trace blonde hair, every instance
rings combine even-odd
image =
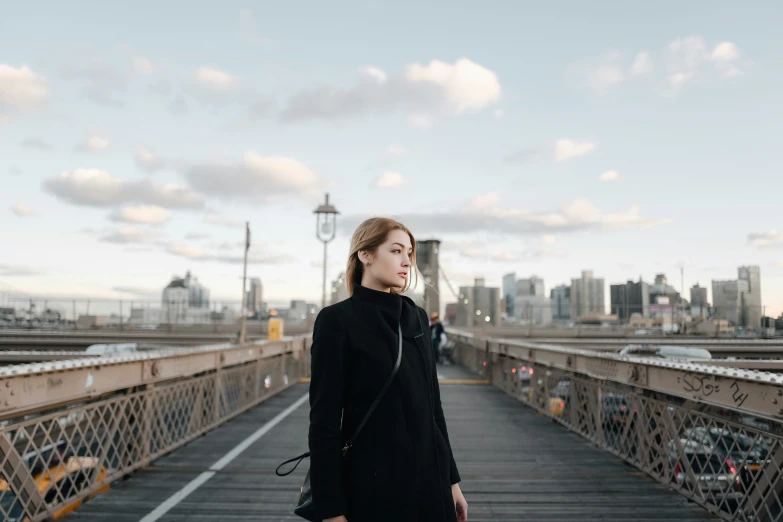
[[[410,230],[403,224],[396,220],[390,218],[374,217],[366,220],[359,225],[354,232],[352,237],[346,272],[346,283],[349,297],[353,292],[353,285],[361,283],[364,271],[364,266],[358,256],[358,252],[363,250],[373,252],[387,240],[389,233],[395,230],[401,230],[409,236],[412,248],[411,259],[412,274],[416,273],[416,280],[418,284],[418,271],[416,263],[416,241]],[[392,287],[391,292],[401,294],[405,292],[411,287],[411,278],[409,278],[404,287],[400,290]]]

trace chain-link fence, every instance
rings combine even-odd
[[[783,423],[749,415],[739,410],[720,409],[666,394],[585,376],[522,358],[489,353],[486,347],[476,348],[477,343],[458,342],[454,354],[455,360],[479,373],[505,392],[634,466],[726,520],[770,522],[783,520]]]

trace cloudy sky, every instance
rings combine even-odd
[[[0,286],[51,296],[156,299],[171,276],[190,270],[220,299],[237,299],[241,285],[244,221],[252,227],[249,275],[262,278],[268,301],[320,298],[322,245],[315,238],[314,210],[327,191],[341,214],[336,239],[330,246],[329,279],[343,267],[353,226],[373,214],[399,217],[421,238],[441,239],[443,268],[457,286],[481,277],[498,287],[505,272],[544,277],[548,289],[590,268],[609,284],[665,272],[678,289],[682,264],[686,285],[735,278],[739,264],[761,265],[763,301],[770,316],[783,312],[783,220],[780,213],[780,144],[783,116],[783,10],[775,0],[743,6],[735,2],[551,2],[547,3],[436,1],[233,2],[80,2],[78,10],[61,2],[15,2],[5,7],[0,23],[0,249]]]

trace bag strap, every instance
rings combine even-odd
[[[342,450],[343,457],[352,446],[352,445],[361,430],[377,406],[387,390],[396,374],[400,366],[402,354],[402,334],[400,325],[398,325],[398,354],[394,369],[368,411],[352,436],[346,443]]]
[[[398,324],[398,356],[393,370],[374,402],[358,427],[352,436],[342,450],[343,457],[345,455],[362,429],[384,395],[390,385],[400,366],[402,354],[402,335],[401,328]],[[282,463],[277,467],[276,472],[277,476],[286,476],[293,472],[302,460],[310,456],[310,451],[288,460]],[[283,473],[279,471],[281,467],[292,462],[298,462],[290,471]]]

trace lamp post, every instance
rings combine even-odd
[[[326,305],[326,286],[327,264],[327,244],[335,237],[336,231],[336,215],[339,213],[334,206],[329,203],[329,193],[325,194],[325,202],[318,207],[314,212],[317,217],[316,237],[324,243],[323,273],[322,296],[322,310]]]

